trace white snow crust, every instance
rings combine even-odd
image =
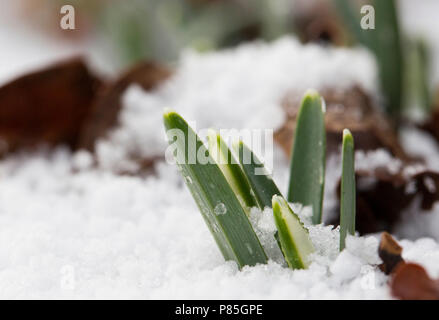
[[[279,110],[282,97],[289,90],[304,90],[308,88],[344,88],[356,83],[374,96],[376,71],[372,57],[364,50],[326,49],[313,45],[303,46],[292,38],[284,38],[271,44],[257,43],[242,46],[236,49],[209,54],[184,53],[174,77],[157,90],[147,93],[136,87],[130,88],[124,99],[124,108],[120,118],[121,126],[111,133],[110,138],[98,143],[99,167],[93,166],[93,156],[84,150],[74,153],[62,148],[50,152],[46,150],[31,154],[25,153],[12,155],[0,161],[0,298],[63,298],[208,299],[389,299],[388,278],[378,270],[378,235],[349,237],[345,251],[338,253],[339,231],[331,226],[309,226],[309,209],[298,204],[291,204],[307,227],[316,250],[308,270],[293,270],[286,268],[273,238],[274,226],[270,210],[251,210],[251,221],[270,259],[268,264],[245,268],[240,272],[234,263],[224,261],[176,167],[160,161],[155,165],[155,174],[144,176],[122,176],[114,173],[114,168],[136,170],[136,165],[126,157],[130,152],[139,150],[143,156],[162,155],[165,145],[162,123],[163,107],[173,107],[189,120],[196,120],[198,128],[278,128],[283,120]],[[404,259],[422,264],[432,276],[439,277],[439,228],[433,228],[439,221],[439,206],[416,225],[407,214],[407,223],[401,223],[397,236],[407,238],[401,241]],[[288,176],[288,161],[275,145],[274,179],[285,193]],[[371,154],[357,154],[358,165],[390,163],[392,158],[382,150]],[[405,137],[418,147],[412,152],[438,154],[436,149],[421,146],[421,134],[408,132]],[[327,174],[327,190],[332,189],[338,176],[336,161],[329,160]],[[335,202],[335,196],[328,190],[325,194],[325,207],[330,208]],[[219,207],[220,214],[228,214]]]

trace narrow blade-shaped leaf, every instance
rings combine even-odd
[[[350,0],[333,0],[337,13],[343,21],[346,27],[353,37],[357,41],[368,47],[372,46],[373,39],[371,34],[371,30],[367,29],[362,29],[361,24],[362,15],[361,14],[360,8],[358,8],[357,3],[355,3]]]
[[[401,112],[404,71],[404,59],[397,8],[397,4],[395,0],[374,0],[370,1],[370,8],[374,9],[374,24],[377,30],[372,30],[362,27],[361,22],[363,18],[367,19],[366,14],[370,14],[370,11],[366,10],[362,12],[360,7],[355,1],[347,0],[334,0],[338,12],[350,32],[358,42],[369,48],[375,55],[379,71],[380,83],[381,88],[385,97],[385,103],[387,112],[392,116],[397,124]]]
[[[275,223],[278,230],[278,236],[282,251],[289,267],[293,269],[300,269],[307,268],[310,262],[309,255],[314,252],[314,248],[309,236],[308,230],[303,225],[298,217],[292,210],[285,199],[281,196],[275,195],[272,200],[273,211]]]
[[[353,137],[349,130],[345,129],[343,133],[342,160],[342,169],[341,192],[340,227],[340,251],[345,248],[345,240],[348,233],[354,236],[355,232],[355,225],[356,207],[355,198],[356,194],[355,179],[354,156],[354,142]]]
[[[246,265],[253,265],[267,262],[267,257],[248,219],[244,210],[229,184],[218,166],[210,156],[208,151],[201,140],[180,115],[172,111],[167,111],[164,115],[164,122],[170,146],[173,151],[179,167],[187,185],[198,206],[203,217],[225,259],[235,261],[240,268]]]
[[[315,225],[321,223],[324,188],[325,168],[326,136],[324,120],[324,101],[315,90],[310,90],[304,95],[297,119],[292,152],[288,197],[288,201],[300,203],[304,205],[311,205],[313,212],[312,221]]]
[[[408,100],[407,105],[420,107],[420,111],[427,115],[431,112],[433,104],[432,104],[430,84],[430,73],[431,67],[429,49],[426,41],[421,38],[415,38],[410,41],[407,41],[406,60],[406,91],[406,100]]]
[[[281,193],[270,175],[265,168],[263,163],[259,160],[252,150],[247,147],[242,141],[237,141],[233,144],[233,148],[238,157],[244,173],[249,182],[256,200],[258,206],[262,211],[267,207],[272,208],[272,199],[274,195],[281,195]],[[281,247],[278,231],[275,231],[274,237],[279,247]],[[282,248],[281,250],[283,255]]]
[[[251,208],[256,206],[256,200],[252,195],[251,188],[247,179],[240,166],[232,154],[226,143],[217,132],[213,130],[209,130],[208,135],[208,144],[210,155],[216,162],[227,180],[230,186],[246,211],[248,215]]]
[[[234,142],[233,148],[239,159],[241,166],[246,177],[249,182],[255,196],[258,206],[262,211],[266,207],[272,207],[272,196],[281,194],[269,173],[265,169],[264,165],[250,149],[241,141]]]
[[[385,95],[386,99],[386,107],[389,114],[398,122],[402,109],[402,88],[404,75],[402,46],[396,0],[373,0],[372,4],[375,10],[376,27],[386,32],[375,32],[371,33],[375,36],[371,49],[375,53],[377,60],[382,91]],[[366,29],[364,32],[368,32]]]

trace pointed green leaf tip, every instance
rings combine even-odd
[[[210,154],[216,162],[223,173],[229,184],[249,216],[250,212],[250,209],[256,205],[256,200],[252,195],[251,188],[247,179],[239,164],[232,154],[225,141],[221,137],[219,133],[212,129],[208,129],[208,145]]]
[[[297,215],[292,211],[287,202],[282,196],[275,195],[272,200],[272,204],[275,223],[278,231],[278,236],[282,251],[289,267],[293,269],[300,269],[307,268],[310,262],[309,255],[315,251],[309,236],[308,231],[303,225]]]
[[[326,136],[324,120],[325,104],[318,92],[314,90],[308,90],[303,98],[297,119],[291,159],[291,165],[288,195],[288,201],[300,203],[304,205],[311,205],[313,212],[312,221],[315,225],[321,223],[324,188],[325,168],[326,160],[325,156],[326,148]]]
[[[355,179],[354,156],[354,140],[352,134],[348,129],[344,129],[343,134],[342,159],[342,171],[340,209],[340,251],[344,249],[346,237],[348,233],[354,236],[355,232],[356,205],[355,200],[356,194]]]
[[[164,114],[164,122],[169,142],[174,151],[185,155],[177,160],[182,175],[208,227],[225,259],[235,261],[241,269],[245,265],[254,265],[267,262],[267,257],[247,217],[244,209],[219,167],[211,157],[201,140],[183,118],[175,112],[167,110]],[[207,159],[200,160],[197,155],[204,155]]]

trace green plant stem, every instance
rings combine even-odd
[[[347,234],[355,235],[356,198],[355,174],[354,161],[354,142],[353,137],[349,130],[345,129],[343,133],[342,160],[341,196],[340,223],[340,251],[345,248],[345,242]]]

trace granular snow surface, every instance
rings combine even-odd
[[[309,226],[310,209],[297,204],[291,204],[308,228],[316,250],[308,270],[291,270],[287,268],[273,239],[274,225],[271,211],[251,209],[250,219],[270,259],[269,264],[243,268],[240,272],[234,263],[224,261],[179,173],[174,166],[163,161],[155,163],[155,174],[126,176],[114,174],[114,167],[136,169],[127,157],[130,152],[140,150],[143,156],[161,155],[165,146],[162,119],[163,107],[173,107],[190,120],[196,120],[199,127],[240,128],[249,123],[252,128],[277,128],[281,123],[280,100],[287,90],[330,87],[335,77],[342,88],[354,82],[372,94],[375,70],[369,55],[361,50],[322,49],[316,46],[302,46],[293,39],[285,38],[270,45],[260,43],[243,46],[238,49],[205,55],[190,53],[184,55],[175,76],[156,91],[147,93],[135,87],[126,92],[119,128],[98,145],[99,166],[95,167],[92,155],[84,151],[73,153],[65,149],[12,155],[0,161],[0,298],[71,298],[222,299],[346,299],[391,299],[387,284],[388,278],[378,270],[378,236],[348,237],[346,250],[338,253],[339,231],[331,226]],[[401,241],[404,259],[423,264],[432,277],[439,277],[439,232],[425,222],[419,227],[410,223],[401,225],[400,235],[411,235],[417,230],[416,238],[428,230],[433,238]],[[276,145],[274,155],[274,178],[282,192],[286,190],[289,163]],[[326,209],[335,203],[335,197],[329,190],[339,176],[337,164],[328,162],[325,198]],[[382,151],[369,154],[357,154],[359,165],[388,163],[391,158]],[[416,132],[407,132],[403,139],[422,140]],[[419,143],[414,153],[434,152]],[[439,212],[427,214],[437,221]],[[305,67],[310,61],[317,63]]]
[[[0,298],[102,298],[193,299],[271,299],[344,298],[385,299],[390,297],[386,283],[387,278],[376,266],[380,261],[377,255],[378,239],[374,236],[348,238],[346,250],[338,254],[339,231],[331,226],[308,226],[309,210],[296,204],[292,204],[307,226],[316,249],[310,269],[290,271],[282,262],[279,250],[273,243],[274,224],[270,210],[260,211],[252,209],[251,220],[271,260],[268,264],[245,268],[240,272],[234,263],[224,261],[179,174],[175,167],[164,162],[156,164],[156,174],[144,178],[133,176],[119,176],[109,172],[88,167],[85,154],[71,154],[63,148],[51,153],[27,154],[15,156],[2,161],[0,167]],[[404,258],[423,264],[432,276],[439,276],[439,244],[432,239],[423,238],[416,241],[403,240]]]
[[[53,153],[17,156],[1,162],[0,197],[0,298],[226,298],[230,299],[253,298],[388,298],[387,288],[381,284],[386,278],[371,265],[379,262],[376,252],[378,242],[374,237],[350,239],[347,250],[338,256],[338,231],[328,226],[310,227],[310,233],[317,250],[309,270],[291,271],[280,262],[280,253],[275,246],[270,246],[274,225],[269,209],[262,213],[253,209],[252,218],[256,231],[264,236],[261,240],[272,260],[269,264],[245,268],[240,273],[234,263],[224,261],[181,178],[173,166],[163,163],[157,164],[157,175],[144,178],[118,176],[111,173],[90,168],[77,172],[78,158],[61,149]]]

